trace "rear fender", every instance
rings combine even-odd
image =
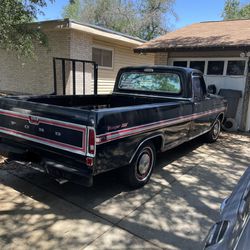
[[[163,151],[164,145],[164,136],[162,134],[158,134],[156,135],[155,135],[148,137],[140,142],[133,154],[131,158],[130,159],[129,163],[131,163],[133,160],[136,154],[140,148],[143,144],[149,141],[151,141],[155,139],[160,138],[161,140],[160,150]]]

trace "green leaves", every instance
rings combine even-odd
[[[35,28],[28,24],[36,19],[38,13],[42,13],[41,8],[47,5],[44,0],[1,0],[0,9],[0,48],[4,49],[8,51],[12,51],[16,52],[17,56],[34,57],[34,44],[35,42],[43,45],[47,45],[47,39],[45,34],[39,29]]]
[[[239,17],[242,18],[246,19],[250,19],[250,4],[244,6],[240,9],[239,13]]]
[[[70,3],[65,7],[64,8],[63,13],[62,15],[66,18],[70,18],[74,20],[79,20],[80,18],[81,11],[81,7],[80,0],[73,0],[75,1],[70,1]]]
[[[141,39],[148,40],[152,39],[167,32],[168,31],[167,16],[175,16],[173,9],[173,7],[175,0],[139,0],[135,1],[127,0],[76,0],[71,4],[69,3],[65,8],[63,14],[64,17],[75,19],[77,21],[98,25],[102,27],[107,28],[141,38]]]
[[[225,3],[224,9],[222,15],[223,19],[225,20],[242,19],[249,19],[250,17],[250,4],[248,4],[241,6],[240,1],[238,0],[227,0]]]

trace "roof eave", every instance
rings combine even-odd
[[[130,46],[135,47],[142,45],[145,41],[141,39],[117,32],[100,27],[94,25],[81,23],[75,21],[67,18],[63,19],[60,19],[44,21],[36,22],[29,24],[29,25],[42,29],[46,31],[52,31],[58,29],[60,30],[65,29],[70,29],[79,31],[87,33],[93,35],[106,38],[109,39],[123,43]]]
[[[213,46],[187,47],[163,47],[155,48],[151,47],[143,48],[135,48],[134,51],[136,53],[151,53],[170,52],[176,52],[195,51],[219,51],[224,50],[222,51],[236,50],[240,50],[245,51],[245,50],[249,51],[250,49],[250,45],[227,45],[223,46]]]
[[[69,27],[71,29],[80,31],[99,37],[105,37],[105,38],[120,42],[134,46],[138,46],[143,44],[143,42],[136,40],[123,36],[113,33],[109,33],[100,29],[96,29],[92,27],[88,26],[85,26],[74,22],[70,22]]]

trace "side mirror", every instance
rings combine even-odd
[[[207,88],[207,92],[210,94],[216,94],[217,90],[216,86],[213,84],[214,85],[209,85]]]

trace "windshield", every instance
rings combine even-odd
[[[121,75],[119,85],[120,90],[121,89],[132,90],[144,91],[161,92],[173,93],[177,94],[181,92],[181,81],[179,75],[175,73],[161,73],[129,72],[125,72]]]

